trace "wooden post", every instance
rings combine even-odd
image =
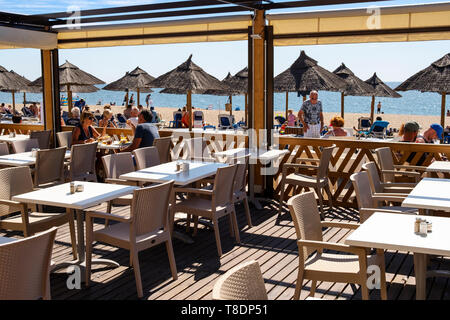
[[[286,91],[286,104],[285,117],[287,121],[288,117],[288,111],[289,107],[288,109],[289,92],[287,91]]]
[[[229,110],[231,116],[232,114],[232,106],[233,108],[232,99],[232,95],[230,95],[229,98],[231,107],[230,108],[230,112]]]
[[[12,99],[13,109],[13,113],[14,115],[16,110],[15,105],[15,92],[13,89],[12,94]]]
[[[341,92],[341,117],[344,118],[344,98],[345,96],[344,92]]]
[[[441,110],[441,125],[445,130],[445,121],[446,113],[445,115],[446,103],[446,92],[444,92],[440,95],[442,95]]]
[[[192,103],[191,90],[188,90],[187,97],[187,107],[189,115],[189,131],[192,131]]]
[[[23,101],[24,107],[26,103],[26,92],[23,92],[23,99],[24,103]]]
[[[372,96],[371,107],[370,118],[372,123],[373,123],[374,115],[375,100],[375,96]]]
[[[54,146],[56,139],[56,133],[60,128],[60,116],[59,79],[58,56],[58,49],[53,50],[41,50],[42,75],[43,83],[43,103],[42,110],[44,113],[44,130],[53,130],[51,145]]]
[[[137,104],[138,108],[140,104],[140,90],[141,89],[137,88]]]
[[[248,126],[247,119],[248,121],[247,117],[248,119],[247,115],[248,111],[248,95],[246,92],[245,97],[245,105],[244,109],[245,107],[244,111],[245,121],[245,125]]]
[[[68,98],[67,96],[68,106],[68,110],[70,114],[73,107],[73,103],[72,94],[70,87],[69,83],[68,85],[67,83],[67,92]]]

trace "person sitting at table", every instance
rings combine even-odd
[[[327,133],[323,136],[323,138],[327,138],[335,136],[349,136],[349,132],[344,129],[343,128],[344,124],[344,120],[341,116],[336,116],[331,119],[330,124],[331,130],[329,129]]]
[[[39,117],[39,113],[40,109],[39,108],[34,101],[29,108],[30,111],[32,112],[33,116],[38,118]]]
[[[131,109],[130,118],[128,118],[126,124],[127,122],[128,126],[132,128],[132,130],[134,130],[138,124],[138,117],[140,113],[138,107],[134,106]],[[134,134],[134,131],[133,132]]]
[[[101,120],[99,120],[99,127],[108,127],[117,128],[117,126],[115,122],[112,119],[113,114],[112,113],[110,110],[105,108],[104,113],[103,111],[103,116]]]
[[[399,130],[399,136],[403,138],[399,141],[402,142],[415,142],[417,138],[420,127],[418,123],[414,121],[410,121],[403,124],[402,124]]]
[[[138,148],[148,147],[153,146],[154,139],[159,137],[158,129],[152,122],[153,118],[152,114],[149,110],[145,109],[141,111],[138,117],[138,124],[134,132],[134,137],[132,142],[129,146],[125,148],[120,150],[119,152],[131,152]]]
[[[183,111],[181,122],[182,122],[182,126],[185,128],[189,128],[190,117],[189,112],[188,113],[186,107],[183,107],[182,113]]]
[[[77,144],[82,144],[94,142],[100,135],[92,125],[95,120],[94,114],[90,112],[84,111],[81,115],[80,124],[75,127],[73,131],[72,140],[72,145]]]
[[[80,109],[77,107],[73,107],[70,114],[70,118],[66,121],[66,125],[71,126],[76,126],[80,124]]]

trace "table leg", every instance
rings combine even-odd
[[[426,280],[427,258],[427,254],[415,253],[414,254],[414,268],[416,283],[416,300],[425,300],[426,298]]]

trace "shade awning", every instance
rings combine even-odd
[[[274,46],[333,44],[379,42],[419,41],[434,40],[450,40],[450,3],[436,3],[434,4],[410,5],[387,7],[375,7],[371,8],[300,13],[288,14],[268,14],[267,18],[274,31]]]
[[[15,28],[10,27],[0,26],[0,49],[27,48],[33,48],[49,50],[57,48],[57,34],[55,33],[38,31]]]
[[[63,49],[138,45],[180,43],[222,41],[228,41],[247,40],[248,36],[247,32],[248,28],[252,23],[251,15],[235,15],[237,16],[220,17],[204,19],[193,19],[135,24],[125,24],[110,26],[99,26],[85,27],[80,30],[58,29],[58,48]]]

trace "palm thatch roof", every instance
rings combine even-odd
[[[248,66],[241,70],[233,76],[229,72],[227,77],[222,80],[222,83],[228,87],[228,89],[224,91],[222,90],[207,90],[204,94],[221,95],[243,95],[248,93]]]
[[[346,67],[343,62],[333,73],[337,75],[347,83],[347,87],[345,89],[344,94],[351,96],[372,96],[374,92],[373,87],[356,76],[350,69]]]
[[[26,81],[22,79],[23,78],[15,73],[12,73],[8,71],[8,70],[1,66],[0,67],[0,91],[7,92],[18,91],[16,92],[21,91],[27,89],[28,85]]]
[[[21,81],[26,85],[22,90],[19,91],[24,92],[33,93],[37,93],[41,92],[41,89],[37,87],[33,87],[29,86],[31,83],[32,82],[28,79],[18,74],[12,70],[10,72],[13,76],[17,78]]]
[[[365,81],[367,83],[372,86],[373,90],[374,88],[374,93],[372,93],[372,96],[381,97],[399,98],[402,96],[396,92],[378,78],[376,72],[372,77]]]
[[[418,90],[422,92],[433,92],[446,93],[450,92],[450,53],[445,55],[445,56],[431,64],[430,66],[420,71],[412,76],[404,82],[398,86],[395,90],[401,91],[414,90]]]
[[[127,90],[133,91],[137,91],[149,93],[153,92],[150,87],[149,83],[156,79],[140,68],[138,67],[132,71],[127,73],[121,78],[109,84],[103,88],[103,90],[118,91],[123,91]]]
[[[149,85],[154,88],[164,88],[167,90],[162,90],[161,93],[171,93],[182,94],[186,93],[190,90],[192,94],[203,94],[207,89],[224,90],[228,88],[222,84],[221,81],[206,72],[192,61],[192,53],[186,61],[174,69],[164,74],[152,81]]]
[[[80,69],[76,66],[67,61],[59,67],[59,79],[60,85],[81,86],[87,85],[104,84],[105,82],[90,74]],[[33,86],[42,86],[42,76],[34,81],[29,85]]]
[[[303,50],[302,50],[298,59],[286,70],[274,78],[274,92],[300,92],[304,94],[308,93],[313,90],[336,91],[341,91],[345,89],[346,85],[345,81],[340,78],[336,75],[321,67],[317,63],[317,61],[307,56]]]

